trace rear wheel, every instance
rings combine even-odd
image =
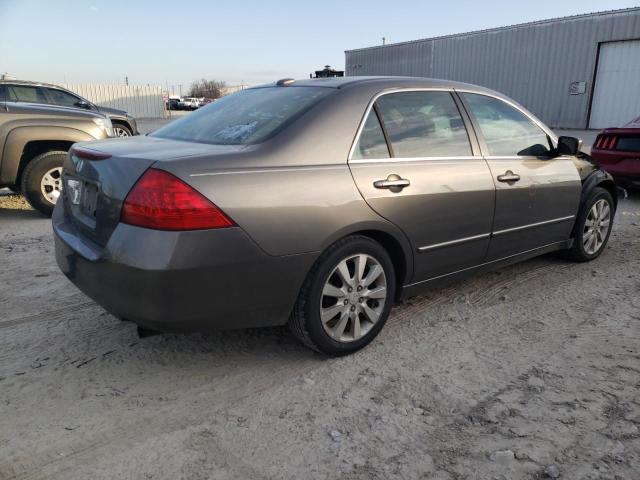
[[[357,351],[371,342],[383,327],[389,315],[395,295],[396,282],[392,261],[384,248],[372,239],[362,236],[351,236],[337,242],[330,247],[319,257],[304,283],[289,323],[292,332],[306,345],[320,352],[331,355],[343,355]]]
[[[589,261],[598,257],[604,249],[610,236],[615,208],[611,194],[604,188],[596,187],[590,195],[586,202],[584,207],[579,213],[575,229],[575,239],[573,247],[568,252],[570,259],[581,262]]]
[[[21,183],[22,193],[33,208],[48,216],[52,214],[54,206],[60,195],[62,190],[62,180],[61,176],[63,163],[67,155],[67,152],[61,151],[50,151],[39,155],[33,158],[27,165],[22,174]]]

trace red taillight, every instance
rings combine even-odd
[[[233,222],[214,204],[192,187],[168,172],[149,168],[137,182],[127,196],[122,209],[121,222],[147,228],[162,230],[190,230],[223,228],[233,226]]]
[[[70,154],[81,159],[90,160],[102,160],[106,159],[111,158],[111,154],[85,148],[79,147],[72,147]]]
[[[599,135],[595,143],[595,148],[599,149],[608,150],[613,150],[617,142],[618,137],[611,135]]]

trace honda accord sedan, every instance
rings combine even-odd
[[[297,81],[287,79],[230,95],[146,136],[75,144],[63,168],[64,190],[53,215],[57,263],[73,283],[115,316],[135,322],[145,331],[177,332],[268,326],[288,323],[293,333],[309,347],[332,356],[354,352],[371,342],[383,327],[396,300],[455,279],[561,249],[576,262],[598,258],[607,244],[618,199],[613,179],[580,152],[578,139],[557,136],[532,114],[500,93],[472,85],[421,78],[356,77]]]

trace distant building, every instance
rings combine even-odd
[[[248,88],[246,84],[239,84],[241,85],[237,85],[225,86],[222,90],[222,94],[223,96],[231,94],[245,89]]]
[[[640,8],[623,9],[534,22],[480,31],[345,51],[346,74],[350,76],[373,75],[395,75],[439,78],[466,82],[484,86],[504,93],[525,106],[553,128],[601,128],[622,125],[640,115]]]
[[[321,78],[340,77],[344,77],[344,71],[340,71],[333,69],[330,65],[325,65],[324,69],[322,70],[315,71],[315,76],[312,74],[310,74],[310,78]]]

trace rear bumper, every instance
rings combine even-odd
[[[56,208],[53,217],[56,259],[61,270],[78,288],[115,316],[128,319],[146,328],[169,332],[203,331],[266,326],[284,324],[287,320],[305,276],[317,254],[308,254],[279,257],[268,256],[239,228],[182,232],[157,231],[119,224],[104,248],[84,239],[65,216],[63,208]]]

